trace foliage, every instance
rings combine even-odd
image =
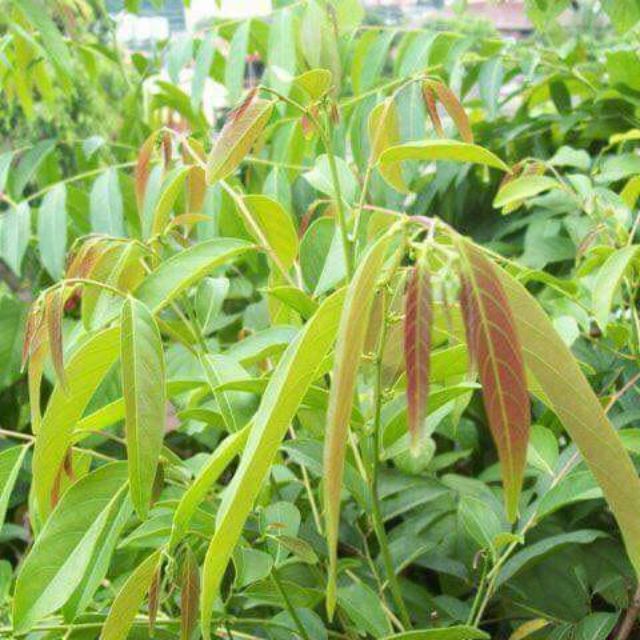
[[[543,32],[519,43],[500,38],[488,28],[394,28],[369,22],[358,0],[281,2],[268,17],[214,22],[146,53],[125,54],[110,42],[110,21],[99,2],[61,0],[53,13],[39,0],[5,0],[0,58],[7,150],[0,155],[1,354],[0,507],[0,625],[3,634],[43,638],[210,637],[293,638],[628,638],[636,624],[640,567],[639,374],[640,347],[638,210],[640,190],[637,24],[634,2],[601,3],[621,37],[614,41],[604,29],[574,33],[554,21],[567,3],[527,2],[530,17]],[[229,109],[215,107],[212,87],[226,87]],[[259,80],[250,61],[258,57],[267,64]]]

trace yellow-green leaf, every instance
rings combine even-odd
[[[251,149],[265,128],[271,116],[275,102],[262,99],[255,99],[246,104],[242,105],[237,111],[231,114],[215,143],[209,157],[207,169],[207,183],[212,184],[229,176],[239,165]]]
[[[125,640],[134,621],[136,615],[143,601],[158,567],[162,554],[162,550],[157,550],[144,560],[129,577],[113,601],[101,633],[100,640]]]
[[[43,417],[35,444],[33,463],[33,485],[38,507],[39,516],[45,520],[51,508],[51,495],[57,473],[72,442],[72,432],[96,390],[119,356],[120,327],[113,327],[95,334],[78,347],[69,360],[66,369],[68,384],[67,392],[63,391],[59,383],[55,386]]]
[[[399,143],[400,139],[400,134],[397,107],[393,98],[389,97],[374,107],[370,114],[368,123],[371,146],[371,161],[374,165],[385,150]],[[388,164],[380,164],[379,169],[386,181],[400,192],[407,193],[408,189],[402,174],[402,167],[400,163],[392,163]]]
[[[496,168],[505,172],[510,172],[509,166],[497,156],[488,150],[478,145],[447,139],[440,139],[436,140],[425,140],[417,142],[411,142],[389,148],[381,155],[379,163],[386,164],[410,160],[424,160],[429,161],[442,160],[474,163]]]
[[[291,343],[278,364],[268,384],[254,419],[245,449],[236,473],[227,489],[217,517],[217,529],[208,549],[203,568],[203,586],[201,598],[201,626],[204,637],[208,640],[213,603],[217,595],[224,572],[242,532],[243,527],[287,430],[319,368],[334,342],[344,295],[342,290],[326,299],[314,315]]]
[[[545,393],[552,408],[575,443],[601,488],[621,531],[629,557],[637,575],[640,575],[640,480],[619,436],[607,418],[599,400],[593,391],[572,354],[555,330],[551,322],[539,304],[522,285],[501,269],[500,276],[514,315],[527,367]]]
[[[560,183],[556,180],[547,176],[525,175],[508,182],[499,190],[492,205],[496,208],[502,208],[528,199],[548,190],[561,188]]]
[[[140,518],[145,519],[147,515],[165,430],[166,402],[164,353],[159,330],[148,308],[142,302],[128,297],[122,309],[121,320],[121,341],[122,385],[125,402],[125,423],[130,489],[133,504]]]
[[[381,237],[368,251],[357,270],[350,285],[340,320],[328,412],[324,456],[324,507],[327,526],[327,538],[330,561],[329,580],[327,596],[327,608],[331,616],[335,606],[336,596],[336,576],[338,532],[340,513],[340,495],[344,470],[345,452],[349,426],[353,405],[356,375],[366,336],[369,318],[378,280],[384,264],[386,254],[393,236],[388,234]]]

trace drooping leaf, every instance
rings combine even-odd
[[[426,415],[429,386],[431,346],[432,302],[430,275],[426,261],[419,261],[411,270],[407,287],[405,302],[404,335],[404,352],[407,375],[407,419],[412,441],[412,447],[415,451],[419,442],[422,428]]]
[[[324,459],[324,508],[327,527],[327,538],[330,560],[330,572],[327,593],[327,608],[331,616],[335,607],[336,593],[338,532],[340,515],[340,498],[349,425],[352,411],[356,376],[365,341],[368,323],[376,289],[376,285],[381,273],[392,236],[388,234],[383,236],[367,251],[350,284],[340,320],[327,419]]]
[[[219,238],[200,243],[184,251],[161,263],[159,267],[148,276],[135,291],[134,295],[155,313],[167,305],[178,295],[187,288],[218,267],[245,253],[254,246],[249,243],[241,240],[230,238]]]
[[[181,640],[190,640],[198,621],[200,590],[200,579],[198,563],[195,556],[188,546],[183,557],[180,575],[181,601]]]
[[[613,303],[614,297],[620,286],[622,279],[634,262],[640,255],[640,245],[630,245],[615,251],[610,255],[602,266],[596,278],[593,290],[593,304],[594,314],[601,329],[606,330]]]
[[[468,116],[459,100],[452,90],[442,82],[434,81],[430,81],[430,85],[433,90],[458,129],[463,142],[473,144],[474,140]]]
[[[69,359],[65,370],[68,382],[68,389],[66,394],[59,384],[55,386],[46,409],[35,444],[33,463],[33,485],[38,507],[38,514],[44,521],[51,509],[50,500],[56,476],[72,440],[72,434],[75,423],[79,420],[94,393],[118,357],[119,353],[120,328],[114,327],[99,332],[86,340],[73,354]]]
[[[5,211],[0,219],[0,256],[15,273],[20,276],[22,272],[21,266],[23,258],[29,243],[30,229],[30,209],[28,203],[25,201]]]
[[[186,533],[190,521],[198,506],[206,496],[212,486],[231,462],[244,449],[250,430],[250,424],[239,431],[231,434],[217,447],[180,500],[174,514],[171,537],[169,544],[170,548],[174,547]]]
[[[64,311],[65,295],[64,287],[57,287],[50,293],[46,295],[45,302],[45,314],[48,333],[48,341],[50,353],[57,379],[64,390],[68,388],[64,365],[63,342],[63,331],[62,324]]]
[[[230,115],[210,153],[207,168],[207,183],[212,184],[229,176],[238,166],[249,152],[265,128],[271,116],[274,106],[273,101],[262,99],[251,99],[249,103],[241,106],[238,110]]]
[[[17,633],[24,633],[40,620],[62,607],[71,596],[84,577],[100,535],[108,525],[109,517],[113,506],[124,489],[127,477],[126,464],[117,462],[105,465],[81,479],[63,495],[55,510],[47,521],[21,568],[16,585],[14,608],[14,628]]]
[[[298,236],[291,216],[282,205],[273,199],[263,195],[249,195],[242,198],[252,218],[245,221],[247,229],[256,240],[265,245],[270,254],[287,270],[293,265],[298,253]]]
[[[203,637],[208,638],[213,604],[226,568],[243,527],[283,438],[309,386],[316,376],[316,371],[331,347],[335,338],[344,292],[339,291],[325,300],[318,310],[292,342],[280,360],[268,384],[253,422],[247,443],[238,468],[225,494],[225,498],[218,513],[216,531],[208,549],[203,568],[203,585],[201,599],[201,624]]]
[[[118,237],[124,236],[123,206],[118,174],[116,170],[112,168],[106,171],[96,179],[92,188],[90,198],[90,214],[92,230],[97,233]]]
[[[508,182],[499,190],[492,205],[497,208],[503,208],[508,206],[538,195],[543,192],[552,189],[559,189],[561,186],[558,181],[547,176],[533,175],[525,175]]]
[[[484,148],[477,145],[455,140],[441,139],[443,140],[426,140],[418,142],[411,142],[389,148],[381,155],[380,163],[390,163],[408,160],[443,160],[474,163],[480,164],[499,169],[506,172],[510,171],[509,167],[496,155]]]
[[[640,480],[620,438],[606,416],[599,400],[594,393],[575,359],[536,300],[530,295],[522,285],[501,269],[499,274],[514,316],[527,367],[546,395],[551,407],[577,446],[601,488],[621,531],[629,557],[636,572],[640,576],[640,522],[637,517],[640,507]]]
[[[141,520],[146,518],[151,498],[153,485],[165,431],[166,403],[164,354],[161,337],[156,323],[147,307],[142,302],[128,297],[122,309],[121,322],[122,327],[121,336],[122,384],[125,401],[125,420],[130,489],[133,504]]]
[[[245,74],[245,66],[249,41],[251,22],[250,20],[244,20],[238,27],[234,33],[230,43],[225,66],[225,81],[224,83],[228,93],[228,103],[235,104],[239,99],[243,90]]]
[[[461,303],[469,350],[476,365],[483,388],[483,402],[493,437],[497,447],[501,465],[507,515],[512,522],[518,514],[518,504],[525,466],[530,420],[530,409],[522,350],[510,305],[495,268],[479,249],[464,239],[458,243],[462,264],[462,280]]]
[[[100,636],[100,640],[125,640],[152,581],[162,556],[162,550],[157,550],[149,556],[137,567],[124,584],[118,593],[111,606]]]
[[[4,450],[0,454],[0,528],[3,525],[12,491],[16,481],[27,450],[27,446],[15,446]]]
[[[397,107],[394,99],[390,97],[377,105],[370,113],[368,122],[371,145],[371,163],[375,164],[385,150],[400,143],[400,134]],[[402,193],[409,191],[402,174],[402,166],[398,163],[380,165],[379,168],[386,180]]]
[[[58,279],[62,277],[65,265],[65,255],[67,236],[66,189],[64,184],[59,184],[49,191],[44,197],[38,213],[38,241],[42,263],[53,278]]]
[[[163,185],[161,190],[150,221],[144,221],[144,223],[149,225],[149,235],[152,236],[160,234],[164,231],[169,222],[170,216],[180,192],[191,170],[189,166],[181,166],[174,169],[167,173],[163,181]]]
[[[151,170],[151,159],[157,143],[159,132],[154,131],[144,142],[139,151],[134,172],[136,198],[139,216],[144,210],[144,205],[147,186]]]

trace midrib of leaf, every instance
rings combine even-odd
[[[509,427],[509,423],[503,397],[503,392],[497,367],[497,360],[489,326],[493,325],[486,315],[483,298],[483,291],[479,288],[474,269],[464,250],[460,254],[466,265],[465,274],[468,278],[473,290],[473,294],[476,299],[479,314],[483,327],[483,331],[490,355],[491,367],[495,385],[499,399],[500,412],[502,420],[503,431],[502,435],[507,447],[507,458],[509,462],[510,472],[512,477],[516,476],[516,471],[513,466],[513,461],[511,441],[507,431]],[[484,367],[486,363],[480,365]],[[496,301],[497,307],[500,307]],[[484,292],[489,296],[488,292]]]

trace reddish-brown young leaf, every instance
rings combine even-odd
[[[429,387],[432,311],[432,293],[429,270],[424,260],[419,260],[411,270],[407,286],[405,301],[404,340],[404,352],[407,375],[407,402],[408,426],[411,439],[412,450],[416,452],[420,439],[420,433],[426,414]]]
[[[149,637],[154,637],[155,624],[159,607],[160,586],[161,578],[161,562],[157,568],[153,576],[149,586],[148,597],[148,617]]]
[[[461,260],[461,306],[470,355],[477,368],[483,391],[483,401],[493,438],[496,444],[501,465],[507,515],[511,522],[517,517],[519,499],[525,466],[530,422],[530,403],[528,395],[522,350],[512,311],[495,267],[479,248],[462,238],[458,243]]]
[[[22,353],[22,361],[21,368],[24,369],[28,359],[35,350],[35,340],[43,321],[42,307],[41,306],[40,299],[31,306],[25,325],[24,337]]]
[[[437,110],[435,96],[430,83],[424,82],[422,89],[424,102],[436,133],[440,137],[445,137],[444,131],[440,117]]]
[[[172,139],[171,135],[168,131],[164,131],[162,138],[162,147],[163,161],[165,170],[167,170],[171,163],[173,155]]]
[[[71,447],[67,451],[63,461],[63,469],[66,475],[72,482],[76,482],[76,476],[73,467],[73,451]]]
[[[441,82],[432,82],[432,86],[438,98],[453,121],[457,128],[463,141],[472,144],[474,143],[474,138],[468,116],[460,101],[450,88]]]
[[[181,640],[190,640],[198,621],[200,592],[200,578],[198,565],[195,556],[189,547],[187,547],[184,556],[180,576],[181,598]]]
[[[64,287],[57,287],[46,296],[45,301],[45,306],[46,322],[48,333],[49,347],[52,361],[56,376],[64,390],[67,386],[64,365],[62,323],[65,300],[65,294]]]
[[[134,171],[136,199],[138,207],[139,214],[142,215],[147,184],[150,172],[151,159],[157,142],[158,132],[153,132],[146,140],[141,147],[139,152],[136,166]]]

